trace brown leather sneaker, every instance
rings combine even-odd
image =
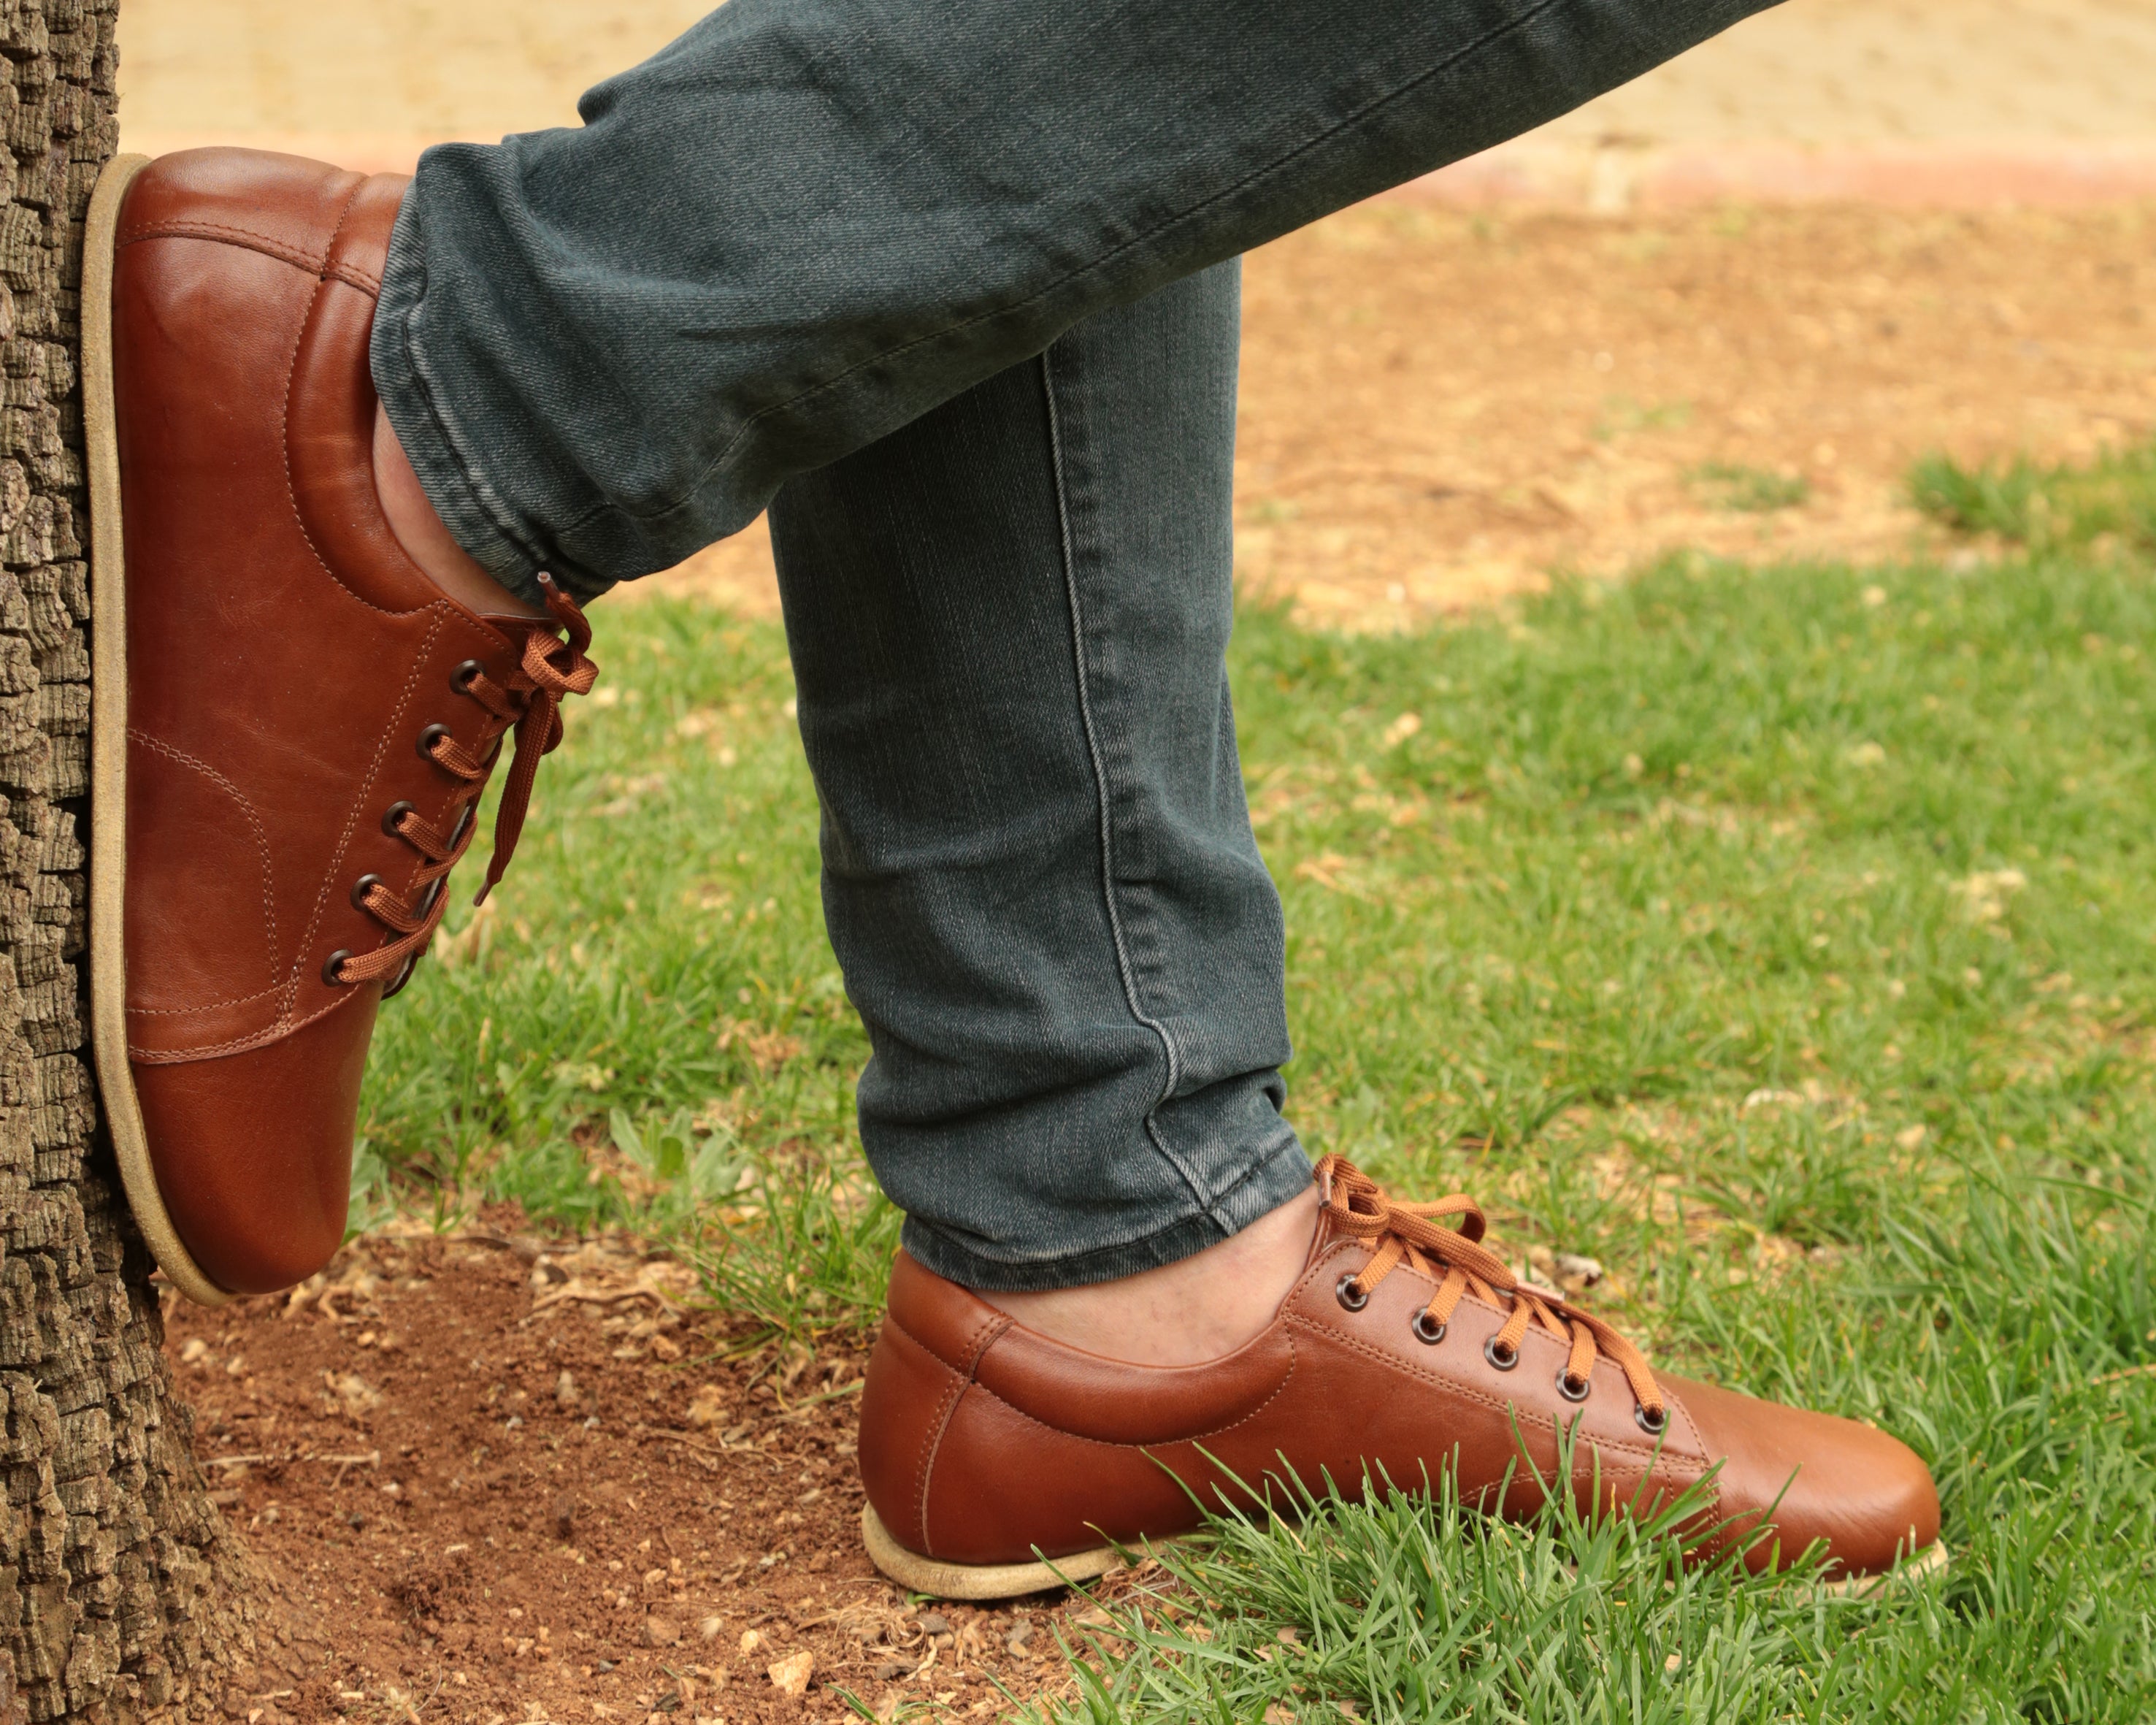
[[[448,596],[405,555],[384,518],[373,481],[368,338],[388,240],[406,182],[262,152],[225,149],[115,162],[97,188],[85,242],[85,400],[92,481],[94,674],[91,930],[95,1046],[107,1115],[135,1215],[167,1276],[198,1301],[289,1286],[321,1266],[342,1239],[359,1087],[377,1004],[404,983],[444,912],[446,878],[472,840],[477,802],[506,733],[515,732],[516,757],[497,824],[490,888],[512,853],[540,756],[560,738],[559,699],[593,684],[582,615],[557,593],[550,620],[475,615]]]
[[[1170,1369],[1118,1363],[1046,1339],[901,1254],[865,1387],[859,1441],[867,1547],[879,1568],[907,1589],[955,1599],[1004,1598],[1100,1574],[1116,1561],[1110,1547],[1188,1532],[1201,1519],[1192,1496],[1217,1505],[1232,1475],[1259,1489],[1288,1469],[1307,1487],[1358,1488],[1366,1473],[1413,1487],[1453,1466],[1462,1501],[1519,1519],[1543,1501],[1536,1480],[1558,1477],[1560,1428],[1577,1426],[1572,1491],[1589,1508],[1598,1465],[1604,1505],[1623,1513],[1666,1508],[1715,1469],[1694,1550],[1702,1558],[1729,1552],[1772,1518],[1774,1533],[1746,1551],[1750,1568],[1766,1571],[1824,1541],[1835,1575],[1876,1576],[1908,1558],[1927,1568],[1939,1563],[1938,1496],[1925,1465],[1902,1444],[1874,1429],[1654,1373],[1638,1350],[1601,1320],[1517,1279],[1480,1242],[1484,1218],[1466,1197],[1400,1205],[1337,1156],[1318,1165],[1324,1208],[1308,1264],[1269,1329],[1235,1354],[1197,1367]]]

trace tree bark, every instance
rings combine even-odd
[[[151,1264],[128,1217],[109,1147],[100,1141],[85,1035],[89,697],[87,518],[79,374],[82,228],[94,183],[116,147],[116,0],[0,0],[0,1721],[134,1721],[165,1709],[198,1715],[242,1690],[269,1620],[258,1576],[214,1506],[191,1452],[191,1414],[172,1390]]]

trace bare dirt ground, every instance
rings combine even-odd
[[[1904,489],[1909,464],[1922,455],[2080,456],[2156,429],[2156,207],[1939,214],[1851,207],[1697,209],[1649,217],[1460,213],[1394,202],[1346,211],[1248,259],[1238,489],[1239,576],[1247,589],[1290,598],[1306,620],[1356,627],[1390,627],[1540,584],[1553,568],[1606,577],[1674,546],[1751,557],[1891,558],[1929,543]],[[765,615],[777,605],[762,525],[645,585],[705,594]],[[1803,501],[1762,510],[1761,489]]]
[[[168,1312],[169,1354],[196,1414],[197,1450],[222,1506],[275,1578],[301,1635],[332,1650],[316,1668],[259,1666],[237,1674],[225,1710],[252,1725],[629,1721],[639,1725],[832,1721],[855,1717],[845,1694],[890,1717],[906,1702],[983,1716],[1068,1678],[1055,1635],[1088,1602],[1046,1595],[995,1610],[911,1605],[871,1568],[860,1543],[854,1411],[865,1356],[855,1349],[744,1351],[726,1320],[682,1305],[694,1279],[623,1239],[547,1247],[502,1208],[459,1238],[377,1236],[357,1244],[298,1295]]]

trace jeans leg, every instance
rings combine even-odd
[[[1223,662],[1232,610],[1230,518],[1240,270],[1229,262],[1084,322],[1049,347],[847,458],[788,481],[772,516],[805,744],[824,805],[824,901],[832,939],[875,1050],[859,1094],[864,1146],[885,1189],[908,1213],[908,1249],[937,1272],[979,1288],[1060,1287],[1115,1277],[1185,1256],[1268,1213],[1309,1183],[1309,1162],[1281,1114],[1286,1037],[1281,910],[1248,823]]]
[[[585,95],[583,126],[428,152],[398,227],[374,333],[373,373],[396,430],[445,523],[482,563],[514,586],[548,568],[579,596],[670,564],[748,523],[788,477],[836,460],[1045,347],[1078,321],[1562,113],[1761,8],[1768,0],[732,0],[669,49]]]

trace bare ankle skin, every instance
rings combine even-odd
[[[1318,1197],[1313,1187],[1234,1236],[1183,1260],[1107,1283],[1067,1290],[1021,1292],[980,1291],[979,1296],[1038,1333],[1087,1352],[1131,1363],[1160,1366],[1194,1365],[1220,1357],[1244,1346],[1267,1327],[1306,1263],[1318,1219]]]
[[[373,441],[373,471],[384,514],[397,539],[418,566],[449,595],[479,615],[542,616],[545,613],[505,589],[453,538],[428,498],[383,410],[377,405]]]

